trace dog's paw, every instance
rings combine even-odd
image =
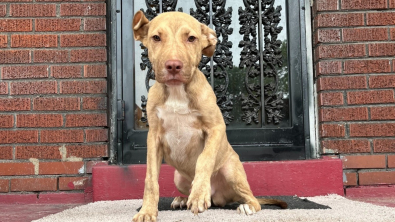
[[[237,207],[237,211],[239,214],[246,215],[251,215],[255,213],[256,213],[256,209],[252,205],[246,204],[240,204],[238,208]]]
[[[198,186],[194,185],[188,198],[187,204],[187,208],[191,210],[191,212],[195,214],[196,215],[199,213],[201,213],[211,207],[211,202],[210,185],[202,186]]]
[[[141,211],[134,216],[132,221],[135,222],[156,222],[157,220],[157,212],[153,213],[148,213],[150,212],[139,210]]]
[[[187,206],[187,202],[188,198],[186,197],[176,197],[171,204],[171,208],[175,209],[178,208],[182,209],[182,208]]]

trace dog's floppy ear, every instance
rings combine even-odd
[[[201,24],[202,40],[203,40],[202,43],[203,48],[202,50],[202,54],[206,56],[211,57],[214,53],[216,47],[217,39],[215,31],[211,29],[206,25],[205,24]]]
[[[133,21],[133,29],[134,39],[136,40],[143,41],[147,34],[148,33],[149,21],[145,16],[143,12],[142,11],[138,11],[134,16]]]

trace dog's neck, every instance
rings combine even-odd
[[[173,112],[181,114],[186,114],[184,113],[189,112],[189,100],[186,93],[184,84],[180,84],[182,85],[174,86],[170,86],[172,87],[167,86],[166,89],[167,98],[165,104],[167,107],[173,109]]]

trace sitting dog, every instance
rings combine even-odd
[[[274,204],[286,208],[287,204],[279,200],[263,199],[258,199],[254,197],[247,180],[243,166],[237,154],[228,142],[226,134],[226,127],[220,110],[216,102],[216,97],[204,74],[197,68],[203,54],[209,57],[214,54],[217,40],[215,32],[189,15],[181,12],[169,12],[160,14],[151,21],[146,18],[141,10],[135,14],[133,21],[134,39],[142,42],[144,46],[148,48],[148,55],[155,73],[155,82],[149,91],[146,109],[149,125],[149,130],[147,140],[147,168],[143,204],[139,213],[134,216],[133,221],[155,221],[158,213],[159,189],[158,180],[160,168],[163,158],[167,163],[175,168],[174,181],[177,188],[180,192],[188,197],[176,197],[171,204],[172,207],[188,207],[195,215],[207,209],[212,205],[223,206],[228,203],[239,202],[238,212],[249,215],[261,210],[261,204]]]

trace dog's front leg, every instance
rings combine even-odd
[[[195,175],[192,186],[191,192],[188,198],[187,207],[195,214],[202,212],[207,209],[211,206],[211,187],[210,182],[211,176],[213,172],[218,166],[217,156],[218,152],[225,144],[223,143],[225,135],[225,127],[221,126],[217,126],[210,129],[206,130],[207,136],[204,149],[198,158],[195,171]]]
[[[150,130],[148,133],[147,142],[147,167],[145,183],[143,202],[143,205],[139,213],[134,216],[133,219],[134,222],[141,222],[156,221],[158,213],[159,189],[158,179],[160,170],[161,163],[163,158],[163,151],[159,145],[159,141],[156,140],[157,136],[157,133]]]

